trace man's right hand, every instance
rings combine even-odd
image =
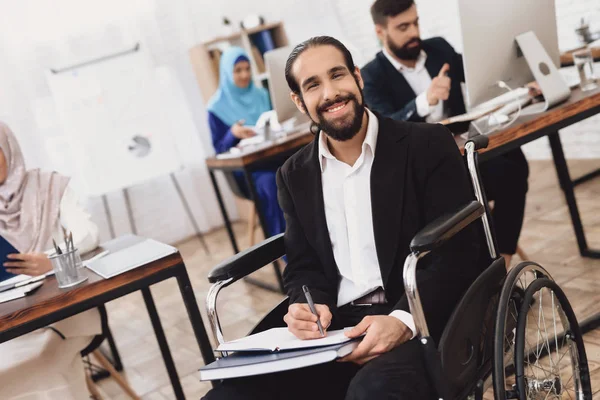
[[[243,120],[237,122],[233,125],[230,127],[232,133],[235,137],[239,139],[243,139],[252,137],[256,136],[256,132],[255,132],[251,129],[243,126],[244,122]]]
[[[288,330],[298,338],[303,340],[310,339],[317,339],[322,337],[320,333],[316,322],[317,318],[310,310],[308,304],[300,303],[289,305],[288,312],[284,317],[284,320],[288,326]],[[325,332],[332,320],[332,315],[327,305],[319,304],[315,304],[315,307],[322,325]]]
[[[442,67],[438,75],[434,78],[432,80],[431,84],[427,90],[427,97],[428,103],[432,106],[437,105],[440,100],[443,101],[447,100],[449,96],[451,84],[451,80],[446,74],[450,68],[449,64],[445,63]]]

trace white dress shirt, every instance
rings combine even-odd
[[[371,111],[367,109],[369,122],[361,154],[352,167],[336,159],[329,150],[326,135],[321,134],[318,146],[326,220],[334,256],[341,278],[338,295],[338,307],[345,305],[383,286],[380,267],[376,251],[371,208],[371,190],[370,176],[375,154],[379,126],[377,118]],[[401,320],[416,335],[415,325],[411,314],[400,310],[396,310],[389,314]]]
[[[95,249],[99,243],[99,230],[97,225],[91,220],[91,216],[81,204],[77,192],[69,185],[66,189],[61,199],[59,213],[59,222],[55,228],[53,234],[54,239],[60,244],[63,237],[62,228],[73,233],[73,238],[74,246],[78,249],[81,255]],[[52,250],[52,243],[48,242],[46,247]]]
[[[414,68],[410,68],[399,62],[384,48],[383,53],[393,66],[397,70],[403,75],[412,89],[417,95],[416,102],[417,114],[425,118],[426,122],[433,123],[439,122],[445,118],[444,111],[443,101],[440,100],[436,105],[432,106],[428,103],[426,91],[432,83],[432,78],[429,74],[425,66],[427,55],[422,49]]]

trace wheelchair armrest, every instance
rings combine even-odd
[[[231,284],[236,281],[275,261],[279,258],[285,255],[284,233],[271,237],[260,243],[235,255],[222,263],[214,267],[208,274],[208,279],[210,283],[214,283],[232,278]]]
[[[441,245],[471,223],[484,214],[484,208],[478,201],[472,201],[455,212],[443,215],[430,223],[419,232],[412,240],[410,246],[411,251],[419,253],[431,250]]]
[[[476,151],[487,148],[489,143],[489,137],[486,135],[478,135],[471,138],[467,141],[467,143],[472,142],[474,146],[474,151]]]

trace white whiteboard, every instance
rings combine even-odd
[[[179,84],[171,70],[166,67],[154,68],[142,49],[108,59],[55,73],[48,70],[47,78],[64,136],[62,143],[69,143],[54,156],[71,157],[72,175],[79,189],[89,196],[101,195],[171,173],[183,167],[174,142],[175,133],[182,134],[181,130],[190,130],[194,123],[180,118],[190,118],[188,113],[179,112],[178,108],[187,107],[180,90],[175,90]]]

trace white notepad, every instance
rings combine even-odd
[[[0,303],[3,303],[24,297],[38,288],[45,282],[39,281],[34,283],[16,288],[0,293]]]
[[[352,340],[344,335],[344,332],[351,328],[347,328],[340,330],[335,330],[326,332],[326,336],[322,338],[309,340],[302,340],[297,338],[286,328],[272,328],[272,329],[219,345],[216,351],[280,351],[311,348],[327,346],[345,343]]]
[[[107,279],[136,268],[174,253],[178,251],[176,248],[152,239],[145,239],[131,246],[107,255],[99,259],[88,262],[85,266],[97,274]]]

